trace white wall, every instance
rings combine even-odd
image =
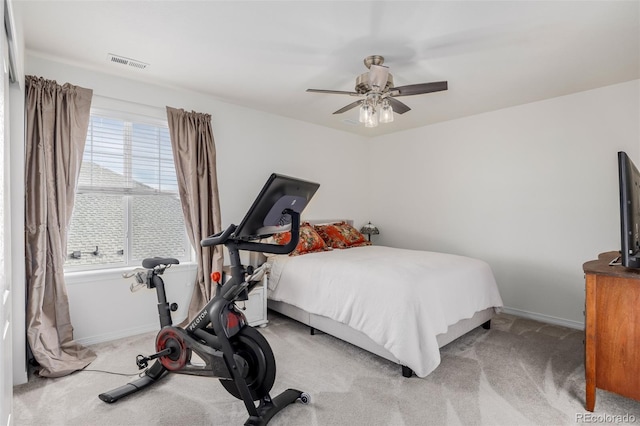
[[[359,160],[368,143],[366,138],[226,103],[198,93],[164,88],[136,81],[116,77],[28,55],[25,62],[26,73],[94,89],[94,106],[108,107],[112,105],[125,108],[124,103],[111,100],[118,99],[137,104],[139,112],[166,118],[165,106],[210,113],[217,153],[218,174],[222,217],[224,223],[239,222],[271,172],[277,172],[316,181],[322,185],[305,212],[306,217],[324,217],[338,215],[352,217],[359,223],[366,212],[358,200],[353,199],[352,194],[363,189],[366,183],[365,169],[367,164]]]
[[[240,221],[269,175],[276,172],[319,182],[321,187],[303,215],[310,218],[343,217],[355,218],[356,224],[365,222],[368,213],[359,199],[353,198],[353,194],[361,193],[366,183],[365,163],[359,161],[367,141],[361,137],[233,105],[197,93],[159,87],[138,81],[123,79],[57,62],[49,59],[26,55],[25,73],[93,89],[94,95],[93,106],[124,109],[151,116],[166,118],[165,105],[211,114],[217,157],[219,187],[223,226]],[[119,276],[120,270],[96,276],[92,273],[68,275],[67,284],[75,339],[83,343],[93,343],[158,328],[155,294],[145,290],[132,294],[128,290],[129,283]],[[182,308],[173,319],[181,319],[185,314],[195,275],[195,268],[174,267],[165,277],[170,301],[177,301]]]
[[[24,287],[25,277],[25,241],[23,229],[25,216],[24,201],[25,190],[24,185],[24,161],[25,157],[24,148],[24,139],[25,135],[24,126],[24,81],[10,85],[10,136],[11,140],[10,155],[10,183],[11,227],[12,231],[11,240],[11,272],[13,284],[12,295],[12,312],[14,328],[13,333],[13,376],[15,384],[26,383],[27,379],[26,356],[26,350],[27,344],[24,329],[26,318],[26,295]]]
[[[553,322],[579,327],[583,325],[584,293],[583,263],[596,258],[599,253],[619,249],[620,245],[616,151],[623,150],[640,166],[640,84],[638,80],[626,83],[438,124],[374,139],[371,143],[369,181],[377,191],[371,218],[382,230],[376,241],[386,245],[447,252],[472,256],[486,260],[494,271],[505,305],[509,311]]]
[[[72,273],[65,277],[65,282],[67,287],[75,340],[86,345],[117,339],[159,329],[156,291],[143,288],[133,293],[128,288],[135,279],[123,279],[121,268],[108,271],[90,272],[79,274]],[[166,284],[167,301],[178,303],[179,309],[171,315],[176,325],[186,317],[189,301],[193,290],[195,278],[195,264],[175,266],[165,272],[163,278]]]
[[[13,335],[12,354],[13,370],[13,384],[27,383],[27,369],[26,360],[27,346],[25,330],[26,307],[26,295],[24,287],[25,278],[24,235],[24,167],[24,139],[25,135],[24,106],[25,93],[24,76],[24,40],[21,27],[13,25],[14,37],[16,76],[18,81],[10,85],[9,93],[10,99],[10,117],[9,121],[10,143],[9,164],[5,164],[10,171],[10,186],[9,190],[11,225],[11,241],[12,309]],[[11,6],[12,0],[6,4]]]
[[[0,186],[1,190],[0,197],[0,425],[12,425],[12,388],[13,378],[12,351],[13,337],[12,297],[11,228],[11,215],[9,191],[10,175],[10,133],[9,118],[10,104],[8,67],[9,63],[7,33],[3,30],[0,34],[0,59],[3,65],[4,72],[0,71]],[[0,12],[0,17],[4,21],[4,3],[3,8]]]

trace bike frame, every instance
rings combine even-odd
[[[285,245],[265,244],[233,238],[236,225],[231,225],[223,232],[207,238],[200,243],[203,247],[223,244],[227,247],[230,259],[230,278],[222,284],[218,284],[216,294],[185,328],[174,327],[171,314],[171,308],[166,297],[165,284],[161,277],[167,266],[151,269],[148,287],[155,287],[158,301],[158,311],[161,328],[159,336],[164,332],[172,333],[184,342],[185,347],[199,355],[205,361],[205,366],[197,366],[189,363],[171,372],[215,377],[234,381],[250,416],[249,424],[262,424],[285,405],[298,398],[300,392],[290,389],[272,400],[268,395],[264,397],[259,406],[256,407],[244,377],[248,367],[244,358],[235,354],[230,339],[248,325],[243,313],[237,310],[234,301],[246,299],[248,292],[258,283],[245,281],[246,268],[241,264],[239,251],[243,250],[284,254],[290,253],[297,245],[299,237],[300,214],[287,208],[283,213],[291,215],[291,240]],[[155,382],[169,371],[160,361],[156,360],[140,379],[98,396],[105,402],[114,402]],[[160,352],[144,359],[146,361],[166,355]],[[213,334],[208,330],[213,329]]]

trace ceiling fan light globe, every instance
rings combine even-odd
[[[359,111],[359,122],[362,123],[366,122],[367,114],[367,109],[365,105],[364,104],[360,106]]]
[[[392,107],[389,103],[385,101],[381,109],[380,113],[380,117],[379,121],[382,123],[390,123],[394,121],[394,116]]]
[[[370,121],[372,116],[376,114],[372,106],[368,104],[365,103],[361,106],[360,111],[360,116],[359,118],[360,122],[366,123]]]
[[[370,114],[365,122],[365,127],[373,128],[378,126],[378,115],[374,109],[371,109],[372,113]]]

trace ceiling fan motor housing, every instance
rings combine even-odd
[[[369,72],[359,75],[356,79],[355,91],[360,94],[365,94],[369,92],[372,88],[370,84],[369,77]],[[385,92],[394,87],[393,82],[393,76],[389,73],[385,87],[380,92]]]
[[[384,62],[384,57],[380,55],[371,55],[364,58],[364,63],[367,68],[370,68],[372,64],[373,65],[382,65]]]

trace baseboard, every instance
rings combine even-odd
[[[584,323],[546,315],[522,310],[508,307],[503,307],[502,312],[516,316],[534,320],[550,324],[562,326],[573,329],[584,330]]]
[[[77,339],[74,341],[86,346],[110,341],[158,330],[158,325],[154,323],[109,333]],[[584,330],[584,323],[555,317],[513,308],[503,307],[501,312],[520,317],[530,319],[550,324],[557,325],[580,330]]]
[[[157,323],[154,323],[123,330],[119,330],[115,332],[106,333],[104,334],[75,339],[76,342],[82,345],[87,346],[99,343],[107,342],[123,338],[141,334],[153,331],[158,331],[159,327]]]

